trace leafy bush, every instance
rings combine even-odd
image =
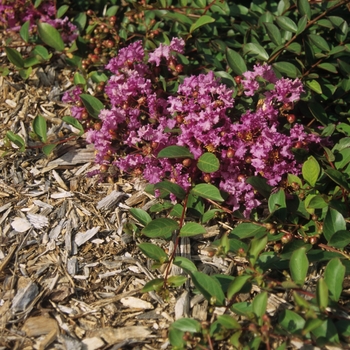
[[[26,58],[9,46],[5,49],[9,61],[19,69],[23,79],[28,78],[29,57],[36,64],[54,59],[54,50],[63,52],[75,71],[74,80],[76,88],[65,95],[65,101],[72,104],[72,114],[80,119],[81,125],[70,118],[65,120],[89,131],[88,136],[98,151],[97,159],[102,177],[112,180],[116,170],[122,169],[133,176],[142,176],[154,184],[147,189],[160,198],[160,203],[148,212],[133,207],[129,212],[138,222],[132,230],[146,241],[138,245],[146,256],[154,261],[154,269],[164,267],[166,274],[145,284],[144,291],[156,291],[165,298],[189,279],[210,304],[213,314],[208,323],[186,318],[177,320],[170,326],[169,339],[174,349],[217,347],[227,344],[235,348],[257,349],[262,346],[286,349],[294,338],[314,345],[337,344],[349,338],[350,323],[343,313],[343,282],[350,269],[348,247],[350,240],[349,223],[350,131],[349,102],[350,78],[348,26],[350,1],[252,1],[249,5],[244,1],[159,1],[155,2],[125,3],[114,2],[107,6],[107,16],[101,18],[101,8],[89,9],[90,2],[81,2],[87,13],[73,13],[77,8],[66,8],[79,29],[79,36],[70,48],[53,44],[45,33],[62,34],[51,25],[39,24],[37,36],[26,23],[21,23],[20,36],[33,47]],[[232,259],[237,256],[245,258],[244,270],[238,276],[206,275],[189,259],[166,252],[146,238],[176,239],[176,247],[182,238],[203,234],[207,223],[215,221],[218,215],[233,228],[211,244],[216,255]],[[290,291],[290,308],[270,314],[267,309],[268,297],[280,290]],[[309,265],[316,262],[324,269],[311,292],[305,290]],[[32,127],[40,141],[45,144],[46,123],[38,115]],[[8,140],[24,150],[27,145],[18,135],[8,132]],[[169,276],[172,264],[182,267],[187,276]],[[237,296],[241,292],[253,294],[252,301],[238,302]],[[218,317],[215,307],[223,307],[226,312]]]

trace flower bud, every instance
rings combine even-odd
[[[293,237],[292,234],[288,233],[286,234],[281,238],[281,242],[285,244],[290,242],[291,241]]]
[[[296,118],[297,117],[293,114],[289,114],[287,117],[287,121],[291,124],[295,122]]]
[[[203,176],[203,180],[207,183],[209,183],[211,180],[211,175],[210,174],[206,174]]]

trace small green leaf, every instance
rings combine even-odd
[[[342,172],[338,170],[331,168],[324,171],[326,175],[330,178],[337,184],[347,190],[350,191],[350,188],[349,181],[346,175]]]
[[[331,237],[328,242],[329,246],[339,249],[344,249],[349,243],[350,245],[350,236],[349,231],[345,230],[342,230],[335,232]]]
[[[205,198],[220,202],[224,201],[224,200],[221,195],[219,190],[214,186],[210,184],[197,184],[191,191],[192,194],[195,195]]]
[[[76,85],[84,85],[86,84],[86,80],[83,75],[78,72],[75,72],[73,80],[75,86]]]
[[[182,318],[172,323],[170,327],[184,332],[196,333],[200,332],[201,328],[201,324],[196,320],[187,318]]]
[[[29,30],[30,22],[29,20],[27,21],[21,26],[20,33],[21,38],[22,38],[27,44],[29,40]]]
[[[183,332],[177,329],[170,327],[169,328],[168,336],[170,344],[172,345],[174,349],[178,349],[181,350],[185,349],[186,343],[187,342],[183,339],[184,337],[184,333],[186,332]]]
[[[260,193],[263,197],[268,198],[270,195],[273,188],[272,186],[268,185],[266,179],[260,176],[251,176],[246,179],[246,183],[249,184],[254,187],[254,189]]]
[[[234,74],[240,76],[245,72],[247,71],[247,67],[244,60],[240,54],[234,50],[227,48],[226,51],[226,59],[229,66],[232,70]]]
[[[164,251],[164,250],[154,244],[150,243],[142,243],[138,245],[138,247],[143,253],[143,254],[152,259],[161,263],[164,263],[168,258],[167,254]]]
[[[235,277],[234,281],[232,281],[228,288],[227,293],[227,298],[230,300],[236,295],[251,278],[251,276],[247,275],[241,275],[243,276],[239,276]]]
[[[342,231],[346,230],[346,223],[344,218],[343,215],[336,210],[328,206],[328,210],[324,220],[323,231],[325,238],[326,238],[328,242],[334,234],[338,231]]]
[[[318,280],[316,288],[316,297],[317,303],[321,311],[325,311],[328,305],[328,288],[326,283],[324,279],[322,277]]]
[[[191,25],[190,30],[189,32],[192,33],[197,29],[202,26],[210,23],[215,22],[215,19],[207,15],[204,15],[199,18],[198,19],[196,22]]]
[[[151,291],[160,291],[162,288],[164,284],[164,279],[160,278],[156,278],[146,283],[142,289],[142,292],[145,293]]]
[[[167,279],[167,284],[171,286],[172,287],[178,287],[184,284],[188,279],[188,277],[184,276],[172,276]]]
[[[312,333],[316,338],[318,341],[322,341],[324,343],[339,343],[339,336],[336,328],[331,318],[328,318],[318,327],[313,330]]]
[[[17,50],[7,47],[5,47],[6,57],[7,55],[8,60],[18,68],[24,68],[24,61],[21,55]]]
[[[75,118],[71,116],[64,116],[62,119],[63,121],[72,126],[80,131],[79,134],[79,136],[83,135],[84,131],[84,129],[80,122]]]
[[[272,64],[273,68],[275,69],[282,74],[287,76],[291,78],[295,78],[301,75],[301,73],[297,67],[291,63],[287,62],[283,62],[279,61],[281,62],[276,62]]]
[[[11,131],[7,131],[6,133],[6,137],[7,137],[9,141],[13,142],[19,149],[22,152],[26,151],[25,150],[25,142],[21,136],[17,134],[15,134]]]
[[[31,74],[32,72],[32,67],[30,67],[26,69],[20,69],[19,72],[20,75],[23,80],[27,80]]]
[[[173,233],[179,226],[177,222],[171,219],[167,218],[157,218],[159,219],[152,220],[147,226],[142,229],[142,233],[146,236],[152,238],[158,238],[162,237],[167,239],[171,237]]]
[[[265,22],[264,25],[266,29],[268,35],[271,41],[276,45],[281,45],[282,43],[282,39],[280,31],[277,26],[272,23]]]
[[[254,266],[257,260],[259,255],[263,249],[265,249],[268,239],[266,235],[265,237],[261,238],[256,238],[258,237],[253,238],[250,244],[247,255],[248,261],[250,262],[251,266]]]
[[[80,97],[87,111],[93,118],[98,119],[100,111],[104,108],[104,106],[102,102],[98,99],[88,94],[81,94]]]
[[[302,16],[306,15],[309,21],[311,18],[311,8],[308,0],[297,0],[297,7],[300,14]]]
[[[193,283],[196,287],[203,295],[207,299],[211,305],[223,306],[225,302],[225,296],[218,281],[204,273],[196,271],[191,273]]]
[[[320,68],[331,73],[337,74],[338,72],[335,65],[330,63],[324,62],[326,63],[321,63],[317,66]]]
[[[56,18],[60,18],[68,11],[69,7],[68,5],[63,5],[61,6],[57,9]]]
[[[285,191],[281,188],[276,192],[271,194],[268,200],[268,207],[271,214],[282,220],[284,220],[286,216],[287,212],[286,207],[287,207],[286,202],[286,198]]]
[[[43,146],[42,150],[45,155],[47,156],[51,154],[53,150],[57,145],[58,144],[51,144]]]
[[[188,237],[195,236],[197,235],[206,233],[206,231],[204,227],[197,223],[193,222],[188,222],[180,229],[180,233],[179,236],[182,237]]]
[[[324,51],[328,52],[330,49],[329,45],[326,40],[319,35],[313,34],[309,34],[308,37],[312,44],[314,45],[323,51]]]
[[[227,329],[239,329],[242,327],[235,318],[229,315],[223,314],[225,315],[221,315],[217,316],[217,322]]]
[[[317,319],[309,318],[311,319],[307,319],[302,331],[302,334],[305,335],[306,335],[322,325],[323,321],[322,319]]]
[[[306,251],[305,247],[301,247],[293,252],[290,259],[289,266],[291,274],[292,280],[297,284],[301,286],[303,285],[306,277],[309,266],[309,262],[307,257],[306,255]]]
[[[43,116],[39,115],[37,115],[33,121],[33,129],[35,133],[39,138],[41,142],[46,143],[47,139],[47,124],[46,120]]]
[[[192,153],[185,147],[181,146],[173,145],[171,146],[169,146],[161,150],[158,154],[157,158],[189,158],[193,159],[194,157]]]
[[[41,59],[46,61],[50,59],[52,56],[52,54],[49,54],[48,50],[43,46],[41,45],[36,45],[32,52],[32,55],[38,56]]]
[[[338,302],[342,292],[343,288],[343,283],[345,275],[346,268],[338,258],[333,258],[335,259],[330,260],[327,265],[324,272],[324,279],[328,287],[330,299],[336,302]]]
[[[279,316],[278,323],[282,328],[289,332],[293,334],[295,333],[299,333],[303,329],[305,324],[305,320],[298,314],[290,310],[283,310],[280,314]]]
[[[191,273],[198,270],[195,264],[190,260],[184,257],[178,256],[176,256],[173,261],[174,265],[178,266],[188,273]]]
[[[296,34],[298,35],[302,33],[306,28],[307,22],[308,20],[306,15],[305,15],[301,17],[298,22],[298,28]]]
[[[220,164],[218,159],[213,153],[205,152],[207,153],[203,153],[198,160],[198,161],[197,165],[200,170],[206,173],[212,173],[218,170],[219,170]]]
[[[231,231],[231,233],[241,239],[252,237],[259,237],[259,238],[266,234],[267,232],[266,228],[264,226],[251,223],[241,223]]]
[[[310,185],[314,187],[319,176],[320,172],[320,166],[316,159],[312,156],[310,156],[307,161],[305,161],[302,167],[302,173],[304,178]]]
[[[318,94],[322,94],[322,90],[321,86],[318,81],[314,80],[307,80],[305,83],[305,85],[313,91],[317,93]]]
[[[162,190],[163,193],[164,191],[164,195],[167,191],[169,194],[171,193],[177,197],[178,198],[182,200],[186,197],[186,191],[180,186],[176,184],[169,181],[165,181],[155,184],[154,188]]]
[[[39,22],[37,25],[38,34],[41,40],[47,45],[53,48],[57,51],[61,52],[64,51],[64,43],[57,29],[50,25],[51,24]]]
[[[257,294],[254,299],[252,303],[252,309],[255,315],[259,318],[260,318],[265,314],[267,305],[267,293],[265,290],[264,292]]]
[[[138,220],[141,224],[145,226],[151,222],[152,220],[152,219],[148,213],[144,210],[139,208],[130,208],[130,210],[129,210],[132,216]]]
[[[265,49],[259,44],[255,43],[248,43],[243,45],[243,51],[246,56],[248,54],[255,57],[260,60],[267,61],[269,58],[269,56]]]
[[[297,32],[298,28],[295,22],[289,18],[284,16],[278,16],[280,17],[276,17],[276,21],[279,27],[284,30],[295,33]]]

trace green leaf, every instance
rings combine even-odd
[[[266,234],[267,232],[266,228],[264,226],[251,223],[241,223],[231,231],[231,235],[232,234],[242,239],[252,237],[259,237],[259,238]]]
[[[265,314],[267,305],[267,292],[265,291],[256,295],[252,303],[252,309],[255,315],[259,318],[260,318]]]
[[[68,5],[63,5],[61,6],[57,9],[56,18],[60,18],[68,11],[69,7]]]
[[[24,61],[21,55],[17,50],[7,47],[5,47],[6,57],[7,55],[8,60],[18,68],[24,68]]]
[[[180,286],[184,284],[188,279],[188,277],[178,275],[180,276],[172,276],[167,279],[167,284],[171,286],[171,287],[175,287],[175,288]]]
[[[260,176],[251,176],[246,179],[246,183],[249,184],[254,187],[254,189],[260,193],[263,197],[268,198],[270,195],[273,188],[272,186],[268,185],[266,179]]]
[[[219,170],[220,164],[218,159],[213,153],[205,152],[207,153],[203,153],[198,160],[198,161],[197,165],[200,170],[206,173],[212,173],[218,170]]]
[[[30,67],[26,69],[20,69],[19,72],[20,75],[23,80],[27,80],[31,74],[32,72],[32,67]]]
[[[331,64],[326,62],[325,63],[321,63],[317,66],[320,68],[331,73],[337,74],[338,72],[336,68],[335,64]]]
[[[198,270],[195,264],[190,260],[184,257],[178,256],[176,256],[173,261],[174,265],[178,266],[188,273],[191,273]]]
[[[248,54],[257,58],[258,59],[265,61],[269,60],[269,56],[265,49],[259,44],[255,43],[248,43],[243,45],[243,52],[246,56]]]
[[[316,292],[316,297],[317,303],[321,311],[325,311],[328,305],[328,289],[327,284],[323,278],[322,277],[317,281]]]
[[[261,238],[256,238],[258,237],[253,238],[250,244],[247,255],[247,258],[251,265],[252,266],[254,266],[257,260],[259,255],[263,249],[265,249],[268,239],[266,235],[265,237]]]
[[[317,319],[309,318],[311,319],[307,319],[302,331],[302,334],[305,335],[306,335],[311,332],[315,329],[319,327],[323,322],[323,320],[321,319]]]
[[[76,85],[84,85],[86,84],[86,80],[83,75],[78,72],[75,72],[73,80],[75,86]]]
[[[61,37],[59,32],[54,27],[47,23],[38,22],[37,26],[38,34],[41,40],[47,45],[53,48],[57,51],[61,52],[64,51],[64,43]]]
[[[281,220],[284,220],[286,216],[287,212],[286,207],[286,198],[284,190],[281,188],[276,192],[271,194],[268,200],[268,207],[271,214],[272,214]]]
[[[206,223],[215,217],[216,213],[220,212],[224,212],[222,210],[218,209],[211,209],[207,211],[203,214],[201,221],[202,224]]]
[[[329,206],[326,216],[324,220],[323,231],[325,238],[326,238],[328,242],[334,234],[338,231],[342,231],[346,230],[346,223],[344,218],[343,215],[336,210],[330,207]]]
[[[177,329],[170,327],[169,328],[168,336],[170,344],[172,345],[174,349],[184,350],[186,345],[186,341],[182,338],[184,338],[184,333],[186,332],[183,332]]]
[[[210,184],[197,184],[191,191],[192,194],[201,197],[221,202],[224,201],[224,200],[221,195],[219,190],[214,186]]]
[[[302,174],[304,178],[310,185],[314,187],[316,183],[320,173],[320,166],[316,159],[312,156],[310,156],[307,161],[305,161],[302,167]]]
[[[280,16],[278,17],[276,17],[276,21],[279,27],[284,30],[295,33],[297,32],[298,28],[295,22],[289,18],[288,17]]]
[[[350,236],[349,231],[345,230],[341,230],[336,232],[331,236],[331,237],[328,242],[328,245],[334,248],[340,249],[344,249],[349,243],[350,245]]]
[[[169,181],[165,181],[155,184],[154,188],[157,189],[161,189],[164,194],[164,195],[168,192],[169,195],[170,193],[174,195],[178,198],[182,200],[186,197],[186,192],[182,187],[177,184],[173,183]]]
[[[23,138],[20,135],[16,134],[15,134],[11,131],[7,131],[6,133],[6,137],[7,137],[9,141],[13,142],[19,149],[22,152],[26,151],[25,150],[25,142]]]
[[[49,54],[48,50],[43,46],[41,45],[36,45],[32,52],[32,55],[39,56],[39,58],[46,61],[50,59],[52,56],[52,54]]]
[[[22,38],[27,44],[29,40],[29,30],[30,22],[29,20],[27,21],[21,26],[20,33],[21,38]]]
[[[323,106],[318,103],[314,102],[309,102],[308,104],[308,108],[314,117],[315,118],[322,124],[325,126],[326,126],[329,124],[329,120],[326,111],[325,111]]]
[[[339,338],[337,330],[333,322],[330,318],[328,318],[318,327],[313,330],[312,333],[317,339],[317,340],[327,344],[332,343],[339,343]]]
[[[210,23],[215,22],[215,19],[207,15],[204,15],[200,17],[196,22],[191,25],[190,30],[189,32],[192,33],[197,29],[200,27]]]
[[[280,31],[277,26],[272,23],[265,22],[264,25],[266,29],[268,35],[271,41],[276,45],[281,45],[282,43],[282,39]]]
[[[339,170],[333,169],[327,169],[326,171],[325,169],[325,174],[330,178],[337,184],[341,187],[345,188],[346,190],[350,191],[349,181],[344,173],[340,172]]]
[[[193,222],[188,222],[180,229],[180,233],[179,236],[182,237],[188,237],[195,236],[197,235],[206,233],[206,231],[204,227],[197,223]]]
[[[34,118],[33,123],[33,129],[35,133],[39,138],[41,142],[46,143],[47,139],[47,124],[46,120],[43,116],[39,115],[38,115]]]
[[[145,226],[151,222],[152,220],[152,219],[148,213],[144,210],[139,208],[130,208],[129,212],[130,212],[132,216],[138,220],[141,224]]]
[[[173,233],[179,226],[177,222],[171,219],[167,218],[157,218],[159,219],[152,220],[147,226],[142,229],[142,233],[146,236],[152,238],[158,238],[163,237],[167,239],[171,237]]]
[[[330,260],[327,265],[324,272],[324,279],[328,287],[330,299],[336,302],[338,302],[342,292],[343,288],[343,283],[345,275],[345,271],[346,269],[339,258],[335,258]]]
[[[105,108],[102,102],[98,99],[88,94],[81,94],[80,97],[87,111],[93,118],[98,119],[100,111]]]
[[[84,131],[84,129],[80,122],[75,118],[71,116],[64,116],[62,119],[63,121],[72,126],[80,131],[79,134],[79,136],[83,135]]]
[[[281,327],[290,333],[295,334],[293,333],[298,333],[304,328],[305,322],[305,321],[301,316],[294,312],[290,310],[284,310],[281,312],[279,316],[278,323]]]
[[[203,295],[207,299],[211,305],[222,306],[225,304],[225,296],[222,290],[220,285],[217,280],[211,277],[206,274],[201,272],[196,271],[191,273],[193,283],[196,287]]]
[[[200,332],[201,328],[201,324],[197,320],[186,318],[182,318],[172,323],[170,327],[184,332],[196,333]]]
[[[308,19],[307,21],[307,16],[305,15],[301,17],[298,22],[298,28],[296,34],[298,35],[302,33],[306,28],[307,23]]]
[[[160,278],[156,278],[146,283],[142,289],[142,292],[145,293],[151,291],[160,291],[162,288],[164,284],[164,279]]]
[[[168,257],[164,250],[154,244],[150,243],[142,243],[138,245],[138,247],[143,253],[143,254],[152,259],[161,263],[163,263],[168,260]]]
[[[172,12],[165,10],[153,10],[154,14],[162,20],[167,19],[169,19],[175,22],[178,22],[185,25],[188,27],[192,25],[194,23],[193,22],[189,16],[176,12]]]
[[[301,73],[297,67],[293,64],[288,62],[283,62],[279,61],[281,62],[276,62],[272,64],[273,68],[275,69],[283,75],[285,75],[291,78],[295,78],[301,75]]]
[[[321,86],[318,81],[314,80],[307,80],[305,83],[305,85],[313,91],[317,93],[318,94],[322,94],[322,90]]]
[[[348,136],[350,136],[350,125],[346,123],[339,123],[338,125],[337,123],[336,129],[341,132]]]
[[[48,144],[50,145],[46,145],[42,147],[42,149],[43,153],[47,156],[51,154],[53,150],[57,145],[58,144]]]
[[[235,318],[229,315],[224,314],[222,315],[217,316],[217,322],[227,329],[240,329],[241,327],[241,326]]]
[[[169,146],[161,150],[158,154],[157,158],[189,158],[193,159],[194,157],[192,153],[185,147],[174,145],[170,146]]]
[[[226,51],[226,59],[229,66],[232,70],[234,74],[240,76],[245,72],[247,71],[247,67],[244,60],[240,54],[234,50],[227,48]]]
[[[239,276],[235,277],[234,281],[232,281],[228,288],[227,293],[227,297],[230,301],[238,292],[242,291],[241,290],[245,285],[251,278],[251,276],[247,275],[241,275],[243,276]]]
[[[308,37],[312,44],[314,45],[323,51],[324,51],[328,52],[330,49],[329,45],[326,40],[319,35],[313,34],[309,34]]]
[[[297,7],[300,14],[302,16],[306,15],[308,20],[312,19],[311,18],[311,10],[310,5],[308,0],[297,0]]]
[[[309,262],[307,257],[306,255],[306,251],[305,247],[301,247],[293,252],[290,259],[289,266],[291,274],[292,280],[297,284],[301,286],[303,285],[306,277],[309,266]]]

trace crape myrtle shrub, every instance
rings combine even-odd
[[[58,3],[56,17],[68,16],[70,22],[78,28],[79,34],[74,43],[64,44],[62,29],[19,17],[16,29],[32,51],[23,56],[7,42],[6,53],[9,60],[19,71],[22,78],[26,80],[31,65],[54,59],[53,50],[58,51],[75,71],[73,81],[76,86],[65,94],[63,100],[70,104],[73,117],[65,116],[63,120],[88,133],[87,138],[96,148],[97,175],[111,182],[122,173],[145,179],[153,185],[146,188],[161,199],[147,211],[137,208],[129,209],[136,222],[127,223],[123,229],[140,239],[139,249],[165,272],[145,285],[144,291],[154,291],[167,298],[189,279],[210,304],[207,323],[188,318],[176,320],[170,327],[169,340],[173,348],[217,348],[224,346],[241,349],[275,348],[286,349],[296,339],[315,345],[335,344],[346,349],[350,330],[343,281],[350,270],[348,247],[350,242],[349,219],[350,131],[349,120],[350,78],[348,26],[350,14],[348,1],[167,1]],[[175,246],[188,237],[205,233],[205,226],[218,218],[233,227],[211,242],[211,253],[230,260],[238,256],[245,258],[239,275],[205,275],[191,260],[167,252],[146,238],[175,239]],[[291,308],[274,312],[267,308],[269,298],[278,291],[284,291]],[[45,154],[56,145],[46,143],[43,117],[37,116],[32,128],[42,143]],[[24,150],[27,144],[12,133],[8,133],[8,140]],[[181,267],[188,275],[169,276],[172,264]],[[251,293],[251,300],[239,302],[238,293]],[[63,44],[51,41],[48,34],[59,34]],[[311,280],[309,272],[311,263],[319,274]],[[16,72],[12,65],[2,73]],[[224,307],[225,314],[218,313],[216,307]],[[41,1],[34,3],[39,10]],[[50,54],[44,55],[41,46]]]

